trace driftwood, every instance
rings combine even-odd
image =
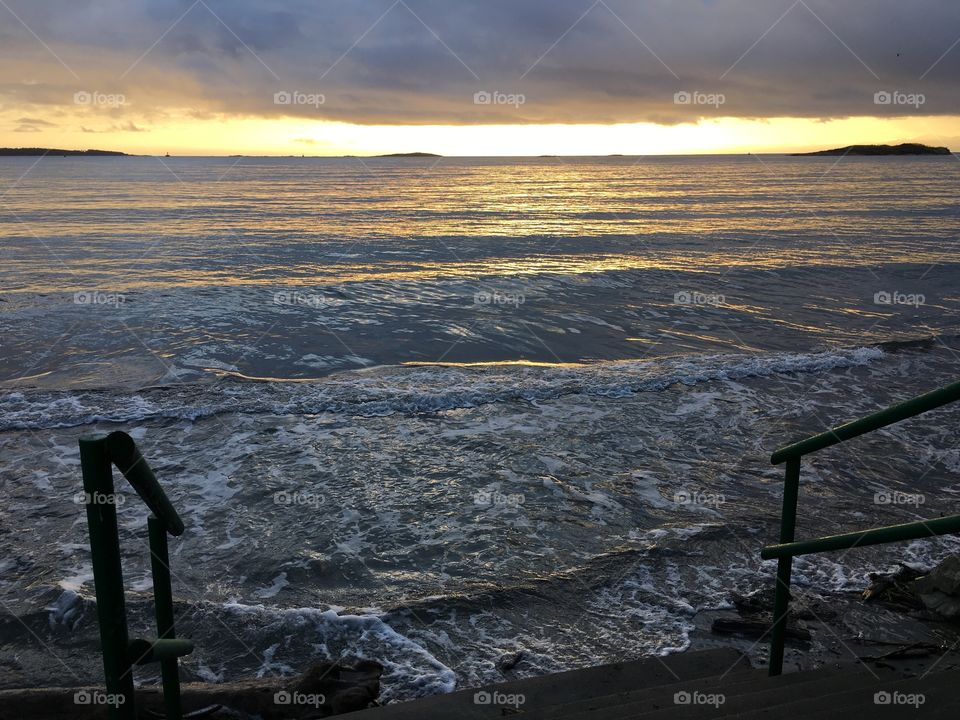
[[[379,681],[384,668],[374,661],[360,661],[350,667],[334,663],[322,663],[312,667],[299,678],[270,678],[219,684],[184,683],[181,690],[184,713],[213,708],[205,717],[217,719],[258,716],[264,720],[310,720],[363,709],[373,704],[379,693]],[[0,720],[19,720],[24,717],[33,720],[102,720],[107,718],[106,705],[90,703],[105,698],[103,688],[37,688],[0,691]],[[150,717],[152,713],[163,715],[162,690],[158,687],[144,687],[136,691],[137,708],[147,711],[139,715]]]
[[[942,653],[949,648],[932,643],[917,642],[913,643],[903,644],[887,652],[876,655],[871,655],[859,656],[858,659],[862,661],[876,661],[898,659],[906,659],[922,657],[926,657],[934,653]]]
[[[913,583],[921,575],[918,571],[901,563],[896,571],[892,573],[870,573],[869,577],[871,584],[862,594],[862,599],[866,602],[875,602],[886,606],[897,611],[906,612],[919,609],[923,607],[914,590]]]
[[[766,635],[770,629],[770,621],[729,618],[716,618],[712,624],[712,632],[718,634],[737,634],[752,637],[760,637]],[[785,633],[785,637],[808,642],[812,637],[808,630],[795,624],[788,623]]]

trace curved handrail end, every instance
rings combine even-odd
[[[156,517],[162,521],[171,535],[179,536],[185,531],[184,523],[172,505],[149,465],[140,452],[131,436],[124,431],[116,431],[109,434],[105,440],[107,450],[111,460],[117,467]]]

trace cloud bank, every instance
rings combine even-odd
[[[173,116],[297,117],[367,124],[584,123],[649,122],[669,124],[723,116],[740,118],[960,115],[960,4],[953,0],[846,0],[842,4],[823,0],[357,0],[255,2],[245,0],[6,0],[0,11],[0,106],[24,132],[75,114],[98,116],[109,127],[134,127]]]

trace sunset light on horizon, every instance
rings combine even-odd
[[[0,145],[11,147],[43,147],[115,150],[131,154],[216,156],[245,155],[367,156],[400,152],[427,152],[447,156],[481,157],[558,155],[563,156],[645,155],[802,152],[857,143],[870,144],[913,142],[960,147],[960,138],[954,135],[960,125],[960,119],[949,115],[914,118],[848,118],[823,121],[804,118],[779,118],[757,119],[721,118],[669,125],[650,123],[587,124],[457,125],[363,125],[292,118],[265,118],[233,117],[173,120],[132,130],[121,128],[93,133],[68,129],[90,121],[62,119],[57,128],[37,127],[29,133],[0,135]]]

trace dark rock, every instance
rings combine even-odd
[[[514,669],[519,662],[523,659],[523,651],[518,651],[518,652],[507,654],[498,659],[496,665],[500,672],[504,673]]]
[[[960,555],[955,554],[948,557],[929,573],[913,581],[913,587],[923,605],[929,610],[944,618],[952,620],[960,620]]]
[[[770,621],[774,600],[774,589],[770,586],[745,595],[735,592],[731,593],[731,599],[739,615],[744,618]],[[831,608],[815,597],[798,597],[794,588],[790,594],[790,614],[793,619],[811,620],[822,619],[836,615]]]

